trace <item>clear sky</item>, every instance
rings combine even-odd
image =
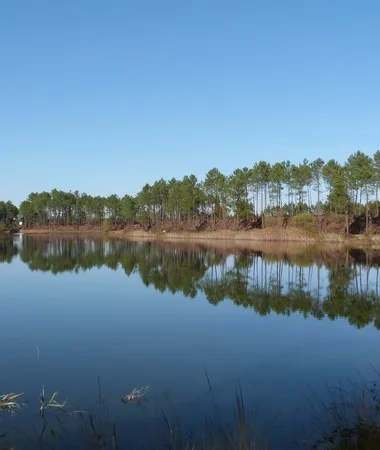
[[[236,167],[251,166],[261,158],[271,162],[289,159],[296,163],[304,158],[334,158],[343,162],[349,154],[359,149],[370,155],[380,148],[380,0],[374,0],[102,0],[0,0],[0,199],[11,200],[17,204],[31,192],[55,188],[103,195],[135,193],[147,182],[193,173],[201,178],[214,166],[229,175]]]

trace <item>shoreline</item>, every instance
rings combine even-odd
[[[369,247],[376,249],[380,249],[380,235],[348,235],[336,233],[312,233],[299,228],[278,229],[274,228],[258,229],[246,231],[234,231],[226,230],[193,232],[189,231],[173,232],[135,230],[127,229],[104,231],[100,228],[89,229],[68,227],[68,228],[61,227],[58,229],[46,228],[36,229],[32,228],[28,229],[22,229],[21,232],[31,235],[48,234],[81,234],[109,236],[128,239],[163,241],[190,241],[194,242],[219,241],[224,241],[227,243],[233,243],[246,244],[250,243],[261,244],[275,243],[304,244],[318,244]]]

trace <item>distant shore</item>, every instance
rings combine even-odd
[[[302,229],[293,227],[285,229],[269,228],[244,231],[219,230],[215,231],[200,231],[196,232],[186,231],[175,232],[157,231],[146,231],[142,229],[134,229],[128,228],[117,230],[103,231],[101,227],[95,227],[91,228],[85,227],[63,226],[59,227],[33,228],[22,229],[22,232],[29,234],[60,234],[65,233],[98,234],[122,238],[151,240],[180,241],[188,240],[195,241],[221,241],[238,242],[241,244],[250,242],[263,243],[284,243],[335,244],[361,246],[370,246],[376,248],[380,248],[380,235],[350,235],[339,233],[324,232],[320,233],[306,231]]]

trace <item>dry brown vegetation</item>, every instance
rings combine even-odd
[[[376,249],[380,249],[380,236],[376,235],[363,235],[353,236],[334,233],[318,233],[312,234],[301,229],[294,228],[290,228],[283,230],[268,228],[263,230],[239,231],[221,230],[217,231],[191,232],[185,232],[147,231],[139,227],[134,229],[126,228],[106,232],[110,236],[131,239],[139,239],[172,242],[188,241],[199,242],[206,244],[215,244],[222,241],[226,242],[235,249],[238,247],[251,248],[255,243],[257,248],[267,244],[305,244],[313,245],[317,244],[326,246],[330,245],[344,247],[348,246],[361,247],[370,247]],[[89,227],[51,227],[47,228],[35,228],[22,230],[28,234],[67,233],[105,234],[100,227],[87,228]]]
[[[291,217],[252,217],[248,219],[229,218],[222,220],[215,220],[208,217],[191,220],[159,221],[148,226],[137,223],[128,226],[122,225],[112,225],[108,220],[101,225],[81,225],[75,226],[55,225],[39,227],[35,226],[22,230],[28,233],[39,233],[63,231],[68,232],[109,232],[119,235],[127,235],[131,237],[162,239],[196,239],[209,240],[213,239],[254,241],[313,242],[317,241],[336,242],[345,242],[349,239],[355,238],[355,242],[380,243],[380,224],[372,223],[368,233],[363,233],[359,222],[354,221],[350,225],[352,233],[347,235],[345,217],[313,216],[309,214],[301,214]]]

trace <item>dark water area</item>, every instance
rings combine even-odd
[[[327,385],[373,379],[379,366],[380,316],[380,293],[379,282],[380,252],[349,249],[329,249],[265,246],[261,250],[179,243],[142,242],[71,235],[16,236],[0,240],[0,394],[23,393],[21,408],[13,413],[0,409],[0,449],[12,444],[13,448],[113,448],[111,432],[109,446],[86,447],[80,429],[73,427],[69,419],[91,412],[116,425],[118,448],[161,448],[177,431],[185,437],[166,448],[185,448],[187,431],[200,436],[207,416],[228,427],[236,421],[234,410],[237,391],[242,393],[246,414],[256,433],[266,441],[269,449],[311,448],[319,430],[315,426],[318,401],[328,401]],[[41,419],[39,395],[43,386],[47,397],[59,390],[57,402],[67,401],[64,410],[50,406]],[[149,386],[146,397],[139,402],[123,403],[120,398],[140,386]],[[94,429],[107,427],[99,418]]]

